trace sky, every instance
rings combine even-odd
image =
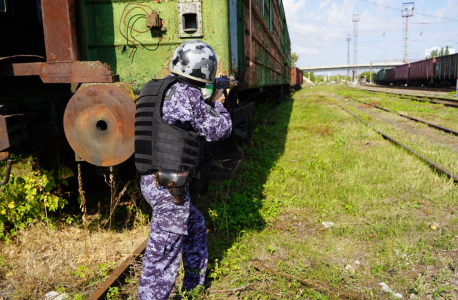
[[[359,14],[358,30],[357,63],[366,63],[404,58],[406,18],[401,17],[402,3],[414,2],[414,16],[408,18],[408,61],[414,61],[424,59],[426,49],[436,46],[458,48],[458,0],[429,0],[409,1],[387,0],[283,0],[291,43],[291,51],[296,53],[299,57],[296,67],[342,65],[347,64],[347,55],[348,45],[346,40],[347,34],[351,34],[350,49],[350,60],[353,65],[354,46],[353,41],[354,26],[352,19],[354,12]]]

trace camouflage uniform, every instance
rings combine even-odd
[[[181,252],[183,250],[183,263],[185,270],[183,287],[188,290],[192,289],[199,285],[203,285],[207,266],[208,258],[206,239],[206,229],[203,216],[190,202],[189,189],[185,190],[185,202],[181,205],[176,205],[167,189],[161,186],[157,188],[154,179],[154,175],[144,175],[141,179],[141,189],[145,198],[153,208],[153,214],[150,226],[150,235],[144,257],[143,269],[139,284],[139,299],[143,300],[162,299],[167,299],[175,282],[180,264]],[[224,139],[230,135],[232,125],[230,115],[220,102],[215,102],[213,108],[204,102],[201,91],[185,84],[178,82],[169,87],[171,97],[166,97],[163,106],[163,119],[170,124],[186,129],[193,130],[210,142]]]

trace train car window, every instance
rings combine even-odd
[[[186,32],[190,32],[198,30],[197,29],[197,14],[189,13],[191,14],[183,14],[183,22],[184,26],[183,30]]]
[[[7,11],[7,0],[0,0],[0,12],[2,13],[6,13]]]
[[[201,0],[178,0],[178,10],[179,30],[179,34],[180,38],[198,37],[202,37],[203,35]]]

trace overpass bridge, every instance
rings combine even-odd
[[[354,68],[359,69],[376,69],[389,68],[402,65],[406,63],[399,61],[394,61],[392,62],[378,62],[361,64],[353,65],[342,65],[330,66],[308,67],[300,67],[298,68],[304,72],[308,72],[332,71],[341,70],[353,70]]]

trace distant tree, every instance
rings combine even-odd
[[[444,47],[443,47],[439,50],[435,50],[431,51],[430,55],[427,56],[426,59],[430,59],[430,58],[443,56],[448,55],[450,54],[449,47],[450,46],[446,46]]]
[[[292,67],[296,67],[296,63],[298,60],[298,55],[294,52],[292,52],[291,55],[291,65]]]
[[[310,81],[315,82],[316,77],[315,76],[313,72],[310,72],[310,77]],[[303,75],[305,78],[308,78],[309,75],[308,74],[309,72],[304,72]]]
[[[365,71],[367,72],[363,72],[359,75],[359,79],[361,79],[365,77],[365,75],[368,82],[370,79],[370,71]],[[372,78],[373,76],[375,72],[372,72]]]
[[[319,75],[315,77],[315,78],[318,84],[319,83],[324,81],[324,77],[326,76]]]

